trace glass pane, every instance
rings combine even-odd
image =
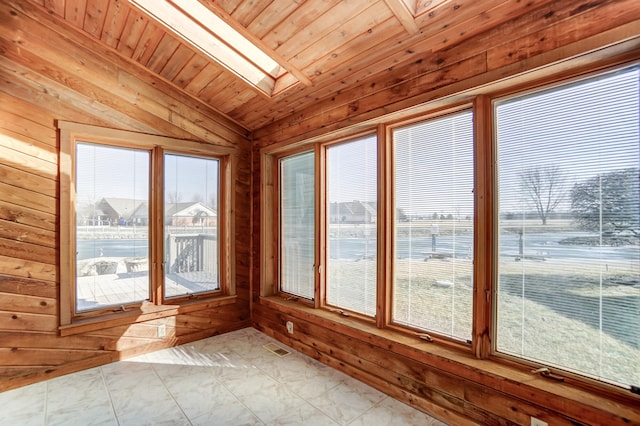
[[[215,159],[171,154],[165,154],[164,235],[165,266],[164,285],[164,294],[167,298],[220,290],[219,273],[218,207],[219,203],[219,161]]]
[[[634,68],[541,92],[500,102],[496,107],[499,170],[499,251],[497,309],[497,350],[506,353],[616,383],[640,385],[640,255],[639,96],[639,71]]]
[[[473,118],[471,112],[463,112],[399,129],[393,133],[394,144],[396,220],[395,227],[395,279],[393,295],[393,320],[398,323],[434,332],[462,340],[471,340],[472,326],[473,273],[473,220],[474,208],[473,185]]]
[[[326,294],[327,304],[372,316],[376,315],[377,221],[377,139],[373,136],[330,147],[327,151],[327,211],[329,221],[328,230],[329,247],[327,247],[327,283]]]
[[[280,159],[280,239],[281,243],[280,252],[280,290],[289,293],[308,299],[313,299],[314,292],[315,200],[314,167],[314,156],[313,152]]]
[[[150,156],[148,151],[110,147],[87,143],[77,143],[76,151],[76,311],[80,312],[114,305],[118,306],[149,299],[148,247]]]

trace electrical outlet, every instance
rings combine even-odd
[[[158,325],[157,330],[157,335],[159,338],[163,338],[166,337],[166,325],[162,324],[163,325]]]
[[[531,417],[531,419],[530,426],[548,426],[548,423],[541,420],[537,418],[533,417]]]
[[[287,331],[289,334],[293,334],[293,323],[291,321],[287,321],[286,324]]]

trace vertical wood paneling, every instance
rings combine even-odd
[[[117,45],[117,50],[125,56],[132,57],[134,52],[136,49],[142,34],[145,30],[148,22],[147,16],[136,10],[132,9],[128,15],[126,21],[121,37]]]
[[[126,5],[125,0],[113,0],[109,2],[104,25],[102,33],[101,40],[108,45],[114,48],[118,45],[130,8]]]
[[[169,61],[180,44],[177,39],[170,35],[165,33],[155,50],[151,56],[147,65],[148,68],[156,73],[159,73]]]
[[[86,9],[86,0],[67,0],[65,7],[65,20],[73,25],[78,28],[83,28],[85,19]]]
[[[231,15],[241,26],[247,27],[273,0],[251,0],[243,2],[237,7],[233,11]]]
[[[193,51],[189,48],[181,43],[172,55],[170,59],[162,69],[159,74],[171,82],[178,74],[195,55]]]
[[[64,17],[65,11],[65,0],[44,0],[44,4],[45,8],[49,10],[51,12],[61,17]]]
[[[190,60],[184,64],[184,66],[180,72],[174,77],[173,82],[179,87],[183,89],[187,86],[192,83],[195,78],[200,74],[208,64],[208,60],[202,56],[198,54],[194,54]]]
[[[149,61],[162,39],[164,32],[159,26],[149,21],[143,32],[134,52],[133,53],[132,58],[143,65],[147,65]]]
[[[109,4],[109,0],[87,0],[86,11],[86,16],[84,22],[84,30],[99,40],[102,34],[107,10]]]

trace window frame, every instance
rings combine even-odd
[[[136,322],[176,314],[176,308],[218,301],[223,304],[232,303],[236,293],[235,274],[235,245],[233,236],[234,224],[232,214],[234,207],[233,180],[236,158],[235,148],[121,130],[63,121],[57,121],[60,145],[59,171],[60,175],[60,218],[60,247],[60,334],[67,335],[104,327],[103,322],[130,323],[132,315]],[[76,267],[75,248],[76,214],[75,209],[76,143],[86,143],[121,148],[144,150],[150,152],[149,175],[149,300],[124,304],[122,310],[110,306],[79,312],[76,308]],[[164,297],[164,159],[165,153],[215,159],[219,161],[219,203],[218,210],[219,244],[219,270],[220,290],[168,298]]]
[[[328,150],[335,146],[346,144],[370,137],[375,137],[377,153],[376,158],[376,164],[378,184],[377,189],[377,208],[376,239],[380,240],[382,218],[380,214],[382,209],[380,199],[381,194],[379,181],[381,174],[381,157],[380,142],[385,139],[380,137],[379,131],[370,129],[318,144],[321,157],[320,163],[322,168],[316,175],[321,193],[319,204],[315,207],[320,213],[320,221],[321,225],[320,234],[318,239],[321,249],[320,263],[323,274],[319,283],[321,296],[320,307],[344,316],[351,316],[369,322],[379,322],[382,316],[381,307],[385,305],[380,301],[384,294],[379,292],[383,284],[381,270],[381,257],[380,242],[377,243],[376,254],[376,311],[374,316],[369,315],[331,304],[327,300],[328,275],[326,273],[329,260],[326,247],[329,243],[328,232],[330,221],[330,213],[327,202],[328,196],[327,174]]]
[[[491,210],[487,212],[490,220],[492,229],[491,238],[491,268],[490,279],[491,287],[486,305],[491,307],[491,311],[487,314],[490,320],[488,324],[490,337],[485,358],[527,366],[528,368],[553,370],[554,375],[562,380],[567,378],[579,384],[585,384],[605,389],[628,390],[636,389],[636,395],[638,386],[634,385],[628,386],[615,382],[593,377],[585,373],[581,373],[564,366],[557,366],[504,352],[500,352],[497,347],[498,319],[498,283],[500,271],[499,266],[500,258],[499,251],[500,213],[499,196],[498,143],[496,119],[495,114],[497,104],[502,101],[517,98],[523,98],[533,95],[578,84],[591,79],[615,74],[626,69],[635,68],[640,69],[640,61],[634,61],[618,63],[580,72],[575,70],[566,75],[535,81],[531,83],[519,85],[495,92],[488,96],[484,97],[487,119],[490,125],[488,129],[491,133],[487,143],[489,145],[492,171],[490,178],[491,192]]]
[[[397,323],[393,319],[393,304],[395,287],[396,265],[395,229],[397,212],[395,208],[395,187],[396,177],[394,148],[395,144],[393,135],[396,130],[466,112],[470,112],[472,121],[472,153],[474,161],[473,168],[473,185],[476,190],[478,185],[476,172],[482,168],[477,165],[477,149],[476,136],[477,132],[476,105],[467,101],[404,120],[394,122],[386,126],[385,141],[386,157],[389,162],[387,177],[389,184],[388,190],[390,202],[388,213],[390,217],[388,224],[390,241],[391,251],[388,261],[390,266],[390,280],[387,289],[389,296],[387,302],[389,315],[386,327],[400,331],[409,331],[420,334],[425,333],[434,334],[437,338],[457,346],[466,347],[474,347],[476,323],[475,306],[475,297],[472,298],[472,316],[471,343],[406,324]],[[472,279],[473,289],[477,287],[477,276],[476,248],[477,233],[475,229],[476,224],[478,198],[475,194],[477,189],[474,194],[472,223],[474,228],[472,245],[473,251]]]
[[[354,138],[375,128],[378,135],[378,216],[379,220],[378,239],[378,304],[375,322],[381,336],[395,333],[402,342],[407,336],[420,337],[426,334],[405,325],[394,324],[391,320],[391,292],[394,271],[393,262],[393,225],[395,218],[393,194],[393,161],[391,133],[394,128],[471,108],[473,115],[474,175],[473,246],[474,258],[473,273],[472,340],[470,345],[434,334],[427,337],[437,345],[443,345],[455,352],[471,354],[473,358],[501,365],[517,366],[527,372],[541,364],[493,351],[497,318],[495,306],[497,263],[498,223],[496,145],[493,101],[511,96],[521,95],[573,82],[640,64],[637,59],[614,58],[609,60],[580,64],[570,69],[556,69],[531,76],[527,79],[514,79],[508,82],[497,82],[472,92],[464,97],[455,95],[379,118],[370,123],[323,134],[302,141],[282,142],[260,149],[261,191],[261,252],[260,294],[266,304],[274,303],[268,297],[277,296],[300,303],[297,299],[273,290],[278,284],[278,278],[273,272],[273,250],[279,243],[268,229],[277,221],[277,211],[270,207],[275,202],[278,182],[273,173],[275,158],[297,150],[313,150],[317,153],[326,145],[342,141],[346,138]],[[629,392],[627,388],[554,367],[554,371],[573,386],[602,389],[616,393]],[[316,251],[322,251],[326,244],[324,222],[326,193],[317,196],[316,210],[322,217],[316,227]],[[316,292],[322,292],[323,269],[325,256],[323,251],[317,270]],[[338,321],[356,329],[360,327],[355,321],[363,319],[356,315]],[[316,171],[317,187],[324,185],[324,176]],[[317,170],[323,170],[324,157],[316,158]],[[312,304],[315,309],[328,308],[317,300]],[[326,318],[326,314],[318,313],[319,317]]]
[[[274,216],[276,218],[275,235],[274,241],[279,241],[274,252],[274,261],[277,278],[275,281],[273,292],[277,295],[281,295],[286,298],[300,300],[309,305],[315,306],[319,298],[318,291],[319,251],[315,243],[314,245],[314,263],[313,267],[314,283],[313,299],[309,299],[283,290],[281,289],[282,271],[282,248],[280,243],[282,236],[282,223],[281,212],[282,208],[281,189],[281,160],[311,153],[312,153],[314,162],[314,240],[317,241],[318,235],[318,214],[317,210],[318,196],[317,173],[317,150],[308,147],[304,147],[291,151],[287,151],[279,155],[274,158],[274,180],[276,183],[274,190]]]

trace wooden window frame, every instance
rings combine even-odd
[[[107,327],[169,316],[202,308],[203,304],[213,306],[234,303],[236,295],[234,225],[231,213],[234,209],[233,182],[236,166],[236,152],[233,148],[166,137],[62,121],[58,121],[60,148],[60,267],[60,335],[69,335]],[[124,305],[124,309],[116,312],[110,307],[77,313],[76,308],[76,277],[75,244],[75,147],[78,142],[93,143],[106,146],[144,150],[150,152],[150,164],[149,268],[150,286],[149,301]],[[220,289],[209,292],[168,298],[164,297],[164,240],[162,236],[164,231],[164,153],[215,159],[219,161],[219,204],[218,208],[219,246],[219,271]]]
[[[492,349],[495,332],[494,286],[497,269],[497,196],[496,153],[493,104],[495,100],[600,74],[637,64],[637,58],[628,59],[623,56],[589,63],[571,69],[549,70],[527,81],[516,79],[511,82],[499,82],[474,92],[462,102],[457,95],[422,107],[418,113],[413,109],[376,120],[375,127],[378,137],[378,277],[378,304],[374,327],[382,334],[395,333],[401,341],[407,336],[416,337],[416,331],[407,326],[393,324],[391,320],[391,302],[394,271],[392,254],[393,236],[393,161],[391,133],[394,128],[471,108],[473,115],[474,158],[474,240],[472,345],[434,334],[432,341],[438,345],[444,345],[454,353],[468,353],[478,360],[485,360],[493,365],[506,365],[531,370],[532,363],[522,358],[516,358],[497,353]],[[361,126],[357,129],[348,129],[289,144],[284,142],[261,149],[261,257],[263,268],[260,277],[260,295],[266,305],[282,306],[273,296],[291,300],[288,294],[278,294],[277,262],[274,267],[274,251],[279,243],[277,235],[271,232],[277,222],[277,210],[271,207],[277,202],[277,175],[273,173],[276,159],[296,151],[315,149],[317,170],[324,170],[325,158],[322,154],[322,146],[370,133]],[[317,296],[312,308],[327,308],[322,302],[326,237],[324,217],[317,217],[316,244],[318,264],[316,283]],[[624,388],[599,380],[561,370],[561,374],[567,384],[589,389],[594,387],[612,394],[628,393]],[[324,185],[325,176],[317,171],[316,211],[322,216],[326,197]],[[363,320],[372,326],[372,320],[355,314],[339,320],[341,324],[351,325],[355,330],[362,327]],[[302,316],[306,314],[308,307],[300,306]],[[318,311],[318,317],[327,318],[327,313]],[[287,304],[284,309],[296,309]]]
[[[469,348],[469,344],[459,339],[447,336],[440,335],[435,332],[404,324],[396,323],[393,319],[393,296],[395,289],[396,266],[394,253],[395,227],[396,222],[395,195],[395,163],[393,134],[395,130],[441,118],[466,111],[472,113],[473,125],[473,136],[472,147],[474,160],[473,177],[474,185],[473,250],[474,254],[472,272],[473,270],[473,289],[478,285],[476,275],[479,262],[476,261],[477,239],[475,230],[478,213],[478,202],[477,191],[478,183],[477,170],[484,170],[478,163],[479,158],[477,154],[478,148],[476,136],[477,127],[476,112],[476,104],[472,102],[463,102],[434,110],[428,113],[393,122],[383,126],[384,130],[383,134],[384,157],[388,164],[385,165],[386,174],[382,174],[386,180],[384,191],[388,199],[386,229],[385,237],[389,239],[388,248],[385,247],[386,262],[388,266],[389,284],[385,286],[385,290],[388,294],[384,301],[387,314],[385,324],[387,328],[403,332],[410,331],[419,335],[427,332],[430,337],[461,347]],[[477,324],[475,312],[475,295],[472,301],[473,308],[471,348],[475,352],[474,342],[476,334],[475,329],[483,327],[483,323]]]

